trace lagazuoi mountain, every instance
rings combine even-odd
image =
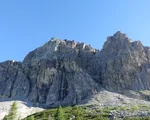
[[[24,58],[23,62],[7,61],[0,63],[0,100],[5,100],[9,98],[17,99],[22,98],[26,99],[33,103],[49,107],[55,107],[59,105],[66,106],[71,105],[75,105],[79,103],[86,103],[90,101],[95,96],[105,91],[122,94],[133,98],[144,99],[149,100],[150,80],[150,48],[142,45],[140,41],[133,41],[124,34],[120,32],[116,32],[113,36],[108,37],[103,47],[100,51],[91,47],[91,46],[81,43],[76,42],[73,40],[61,40],[53,38],[42,46],[32,51]]]

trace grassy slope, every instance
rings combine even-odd
[[[63,109],[65,120],[69,120],[69,119],[74,116],[77,118],[73,120],[109,120],[110,116],[109,117],[109,113],[112,109],[116,109],[120,110],[124,109],[128,110],[124,107],[110,108],[106,106],[106,108],[104,109],[90,109],[90,107],[88,106],[76,106],[72,107],[67,107],[63,108]],[[56,119],[56,115],[57,109],[51,109],[49,110],[45,110],[45,111],[33,114],[32,116],[34,116],[35,120],[49,120],[48,118],[50,117],[50,120],[57,120]],[[122,120],[150,120],[150,117],[134,117],[132,118],[125,118]],[[23,120],[28,120],[30,116],[29,116],[25,119]],[[118,120],[117,117],[116,120]]]
[[[107,111],[104,112],[100,115],[99,113],[98,115],[96,111],[89,111],[88,112],[87,107],[82,107],[76,106],[74,107],[67,107],[63,108],[65,120],[69,120],[71,117],[76,116],[77,119],[78,117],[78,120],[96,120],[100,119],[105,120],[109,120],[107,119],[108,115]],[[45,111],[34,114],[32,116],[34,116],[35,120],[48,120],[49,116],[50,116],[52,120],[56,120],[56,115],[57,109],[52,109],[48,110],[45,110]],[[28,119],[30,116],[28,116],[27,119],[28,120]]]

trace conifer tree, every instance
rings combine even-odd
[[[14,102],[11,107],[9,111],[9,113],[7,117],[7,120],[16,120],[17,118],[17,104],[18,103]]]
[[[30,120],[34,120],[34,116],[31,116],[27,119]]]
[[[56,116],[56,120],[65,120],[63,110],[61,106],[59,106],[57,110]]]
[[[3,120],[7,120],[7,115],[5,115],[3,119]]]
[[[75,120],[82,120],[83,118],[81,111],[79,107],[76,107],[75,114],[76,118],[75,116]]]
[[[46,118],[46,114],[45,111],[42,115],[42,118]]]

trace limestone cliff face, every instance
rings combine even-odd
[[[116,32],[113,36],[108,37],[101,51],[94,49],[90,46],[83,43],[77,43],[73,41],[65,40],[52,39],[41,47],[38,48],[29,53],[22,62],[7,61],[0,63],[0,99],[15,98],[19,98],[19,97],[27,99],[34,103],[38,103],[44,105],[52,107],[60,105],[74,105],[104,89],[111,91],[122,93],[127,90],[139,91],[144,90],[150,90],[150,48],[142,45],[140,41],[132,41],[124,34],[120,32]]]
[[[30,82],[27,78],[27,73],[28,67],[24,66],[22,63],[11,61],[7,61],[0,64],[0,98],[3,99],[12,97],[16,96],[20,96],[25,97],[29,94],[30,88]]]
[[[147,74],[143,69],[145,69],[144,65],[149,64],[149,58],[150,50],[142,45],[140,41],[136,41],[134,42],[127,37],[126,35],[119,32],[118,32],[112,36],[108,37],[106,42],[105,43],[103,48],[100,53],[99,60],[100,65],[102,70],[101,73],[103,75],[102,80],[102,85],[107,89],[111,91],[114,91],[121,92],[128,89],[139,90],[142,88],[144,89],[148,89],[147,88],[144,84],[144,88],[142,87],[146,78],[144,78],[143,82],[141,81],[140,85],[139,83],[139,79],[141,79],[144,77],[143,74]]]
[[[74,41],[62,40],[57,40],[53,39],[41,47],[36,49],[28,54],[25,58],[23,62],[18,63],[13,61],[7,61],[0,64],[0,99],[12,98],[16,98],[23,97],[35,103],[38,103],[50,106],[56,106],[60,104],[63,105],[73,105],[78,103],[84,99],[94,94],[102,88],[97,84],[90,75],[89,73],[91,69],[89,68],[91,59],[94,59],[95,55],[97,51],[89,46],[82,43],[75,43]],[[86,69],[90,69],[88,73]]]

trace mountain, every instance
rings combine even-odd
[[[42,46],[32,51],[26,56],[22,62],[11,61],[7,61],[0,63],[0,100],[13,99],[26,99],[33,103],[37,105],[48,107],[55,107],[59,105],[66,106],[71,105],[75,105],[84,101],[101,92],[106,90],[111,92],[125,95],[129,97],[149,100],[150,91],[150,48],[143,46],[140,41],[133,41],[124,34],[118,31],[113,36],[109,36],[104,44],[102,50],[98,50],[91,47],[91,46],[84,43],[75,42],[74,40],[62,40],[53,38]]]
[[[139,40],[134,42],[127,37],[126,36],[126,35],[119,32],[118,32],[111,37],[108,37],[101,52],[100,53],[100,64],[102,71],[103,79],[102,84],[105,88],[111,91],[114,91],[121,92],[125,90],[149,90],[149,83],[148,70],[150,54],[150,48],[148,47],[144,47]]]

